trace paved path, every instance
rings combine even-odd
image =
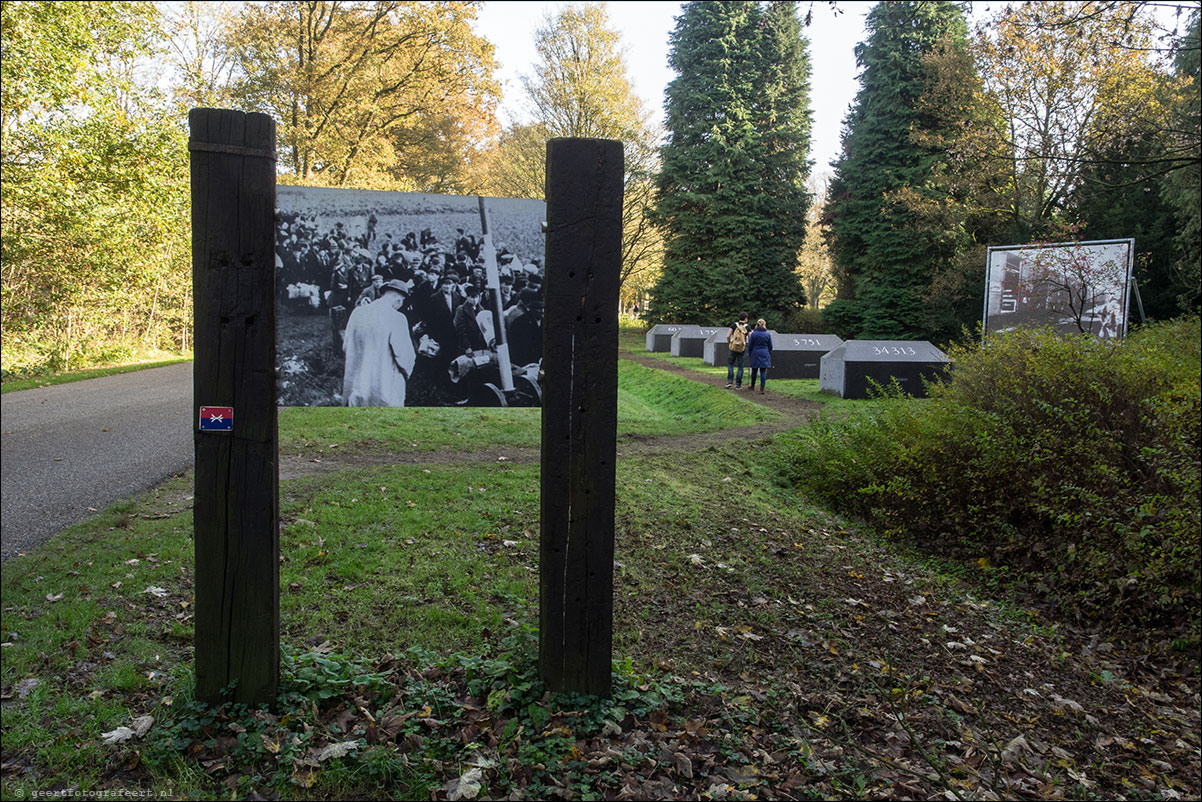
[[[0,558],[5,560],[45,542],[63,528],[78,522],[115,501],[136,494],[193,465],[192,363],[181,364],[0,395],[2,498],[0,528]]]

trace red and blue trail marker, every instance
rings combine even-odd
[[[203,432],[231,432],[233,421],[233,408],[228,406],[201,406],[199,414],[199,429]]]

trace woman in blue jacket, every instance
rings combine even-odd
[[[766,327],[765,319],[758,319],[756,325],[748,339],[748,350],[751,373],[751,388],[754,392],[757,374],[760,379],[760,394],[764,393],[767,373],[771,365],[771,354],[773,347],[771,336]]]

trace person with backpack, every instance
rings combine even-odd
[[[751,379],[751,390],[754,391],[758,372],[760,380],[760,394],[764,393],[767,373],[771,365],[771,354],[773,347],[771,335],[766,328],[766,323],[765,319],[758,319],[754,330],[750,334],[747,341],[750,357]]]
[[[728,380],[725,386],[731,388],[733,382],[735,389],[741,389],[744,372],[744,367],[749,329],[747,321],[749,315],[742,311],[737,322],[730,326],[727,339],[728,351]],[[736,362],[738,367],[737,378],[735,371]]]

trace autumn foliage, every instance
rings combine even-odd
[[[1199,320],[1195,318],[1147,327],[1122,343],[1059,337],[1049,332],[1019,332],[991,339],[988,348],[967,347],[952,351],[956,371],[949,385],[933,387],[930,401],[890,400],[876,413],[820,422],[786,440],[784,472],[792,482],[847,512],[863,516],[890,536],[982,568],[999,567],[1035,575],[1034,587],[1065,605],[1067,613],[1131,623],[1173,625],[1196,620],[1199,600],[1199,365]]]

